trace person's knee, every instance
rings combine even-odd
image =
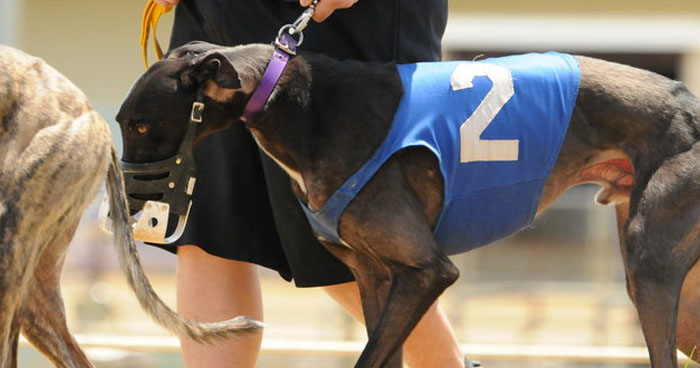
[[[233,317],[239,315],[246,315],[261,321],[263,317],[262,299],[257,266],[250,263],[226,259],[210,255],[199,248],[194,246],[185,246],[178,249],[177,294],[177,300],[178,310],[186,316],[197,320],[209,322]]]

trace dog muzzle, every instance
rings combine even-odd
[[[193,103],[187,130],[175,156],[161,161],[146,163],[121,163],[130,214],[140,212],[140,216],[130,216],[134,240],[160,244],[170,244],[179,239],[183,233],[187,223],[192,202],[191,198],[196,180],[196,170],[193,154],[193,143],[197,127],[202,121],[203,104],[198,101]],[[98,222],[101,229],[107,233],[112,234],[108,224],[109,212],[109,197],[105,196],[98,215]],[[177,218],[177,223],[172,231],[168,233],[170,218]]]

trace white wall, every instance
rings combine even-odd
[[[679,67],[679,78],[684,81],[695,94],[700,96],[700,16],[696,14],[665,16],[625,16],[621,15],[593,17],[589,15],[508,15],[494,13],[492,14],[466,14],[451,16],[443,41],[443,47],[446,52],[464,50],[488,52],[495,51],[523,52],[556,50],[570,52],[672,54],[682,55]]]
[[[20,21],[21,0],[2,0],[0,3],[0,44],[10,45],[15,47],[19,46],[18,27],[19,19]]]
[[[681,60],[680,71],[680,79],[684,81],[688,87],[696,96],[700,96],[700,45],[699,47],[686,53]]]

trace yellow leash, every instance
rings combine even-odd
[[[161,16],[169,12],[173,9],[173,6],[163,6],[154,2],[153,0],[149,0],[143,12],[141,28],[140,43],[142,50],[142,56],[146,70],[149,66],[148,64],[147,45],[149,36],[152,28],[153,36],[153,44],[155,51],[157,60],[161,60],[163,56],[163,53],[160,45],[157,39],[156,31],[158,22]]]

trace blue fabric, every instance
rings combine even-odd
[[[401,149],[414,146],[423,146],[437,155],[445,186],[443,209],[434,233],[439,248],[450,255],[470,250],[506,236],[527,225],[534,217],[544,184],[556,162],[575,104],[580,76],[580,69],[575,58],[567,54],[548,53],[522,55],[482,60],[474,63],[486,63],[502,67],[509,71],[513,81],[514,93],[478,138],[482,140],[517,140],[517,160],[460,162],[460,144],[472,144],[460,141],[460,128],[473,113],[494,87],[493,79],[483,76],[475,76],[472,87],[456,90],[451,87],[450,77],[461,62],[424,63],[401,65],[397,67],[403,83],[404,93],[387,138],[370,160],[342,185],[317,213],[301,204],[316,234],[332,242],[341,243],[338,231],[339,219],[346,207],[388,158]]]

